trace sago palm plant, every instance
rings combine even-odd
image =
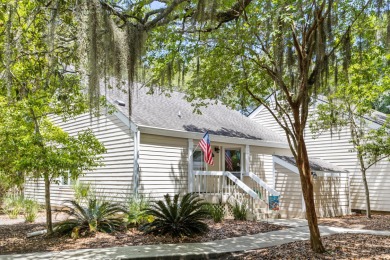
[[[125,212],[124,208],[119,204],[106,201],[94,198],[93,199],[89,199],[85,205],[80,204],[74,200],[67,201],[68,206],[60,211],[68,214],[69,218],[66,220],[58,223],[54,225],[54,231],[62,234],[71,233],[71,237],[78,238],[82,234],[92,232],[101,232],[110,233],[123,227],[123,216],[117,216]]]
[[[209,216],[209,213],[205,207],[206,203],[196,195],[190,194],[184,195],[179,201],[179,194],[174,195],[173,200],[169,194],[166,194],[163,199],[150,206],[150,207],[145,213],[154,217],[154,221],[146,224],[140,228],[146,233],[152,233],[158,235],[169,235],[173,237],[191,236],[204,233],[208,231],[208,225],[201,221]]]

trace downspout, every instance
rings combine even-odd
[[[139,189],[139,160],[140,140],[140,132],[138,129],[138,127],[135,127],[137,128],[133,131],[134,137],[134,153],[133,172],[133,193],[134,195],[138,195]]]
[[[347,184],[348,188],[347,186],[348,190],[348,212],[347,214],[351,215],[352,213],[351,197],[350,187],[351,185],[351,181],[349,171],[347,173]]]
[[[138,126],[134,123],[126,116],[123,113],[119,112],[119,111],[113,114],[122,122],[126,125],[133,134],[134,149],[133,158],[133,176],[132,180],[133,184],[133,195],[137,195],[138,194],[139,186],[139,162],[140,140],[140,131]]]

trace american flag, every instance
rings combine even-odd
[[[233,164],[230,152],[231,151],[227,150],[225,152],[225,159],[227,170],[233,171]]]
[[[211,165],[215,165],[214,164],[212,156],[212,153],[209,136],[208,132],[206,132],[201,140],[200,139],[199,145],[204,153],[204,160],[207,164]]]

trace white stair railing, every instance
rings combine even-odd
[[[207,197],[207,195],[219,195],[226,198],[226,202],[234,205],[235,203],[242,204],[246,200],[250,211],[253,213],[254,211],[254,205],[259,203],[256,203],[256,201],[260,201],[260,196],[247,185],[231,173],[232,172],[215,171],[194,171],[194,192],[201,194]]]
[[[269,194],[276,196],[280,196],[280,192],[279,192],[274,189],[269,185],[259,178],[258,176],[251,172],[247,172],[249,173],[244,173],[243,176],[246,176],[250,178],[255,182],[259,185],[257,186],[259,186],[268,191]]]
[[[260,178],[255,174],[251,172],[250,172],[242,174],[245,177],[249,177],[245,179],[245,183],[253,190],[258,194],[260,198],[266,205],[264,213],[268,215],[272,213],[273,212],[278,212],[279,209],[273,204],[272,203],[271,207],[273,210],[270,209],[270,201],[269,202],[270,195],[275,196],[280,196],[280,192],[277,191],[271,186],[266,183]]]

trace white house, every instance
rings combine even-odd
[[[55,123],[71,135],[76,135],[79,131],[90,128],[107,149],[103,162],[104,166],[85,174],[79,181],[91,183],[99,190],[111,197],[121,199],[134,193],[145,194],[157,200],[166,194],[193,192],[199,193],[207,199],[213,201],[221,196],[225,201],[233,200],[238,201],[247,200],[252,209],[263,208],[256,213],[263,214],[269,210],[269,196],[280,196],[280,212],[284,217],[295,216],[303,216],[305,211],[301,195],[298,203],[291,208],[288,198],[294,193],[298,194],[301,189],[297,186],[294,190],[286,189],[290,184],[288,178],[284,180],[278,177],[278,168],[286,166],[277,164],[273,155],[290,156],[290,151],[284,137],[272,129],[268,128],[221,104],[214,103],[200,109],[203,114],[193,114],[194,107],[184,99],[184,93],[172,92],[168,96],[161,94],[148,95],[146,90],[141,88],[134,93],[131,119],[128,114],[127,94],[117,90],[108,90],[105,94],[109,102],[116,105],[117,112],[111,115],[102,116],[98,118],[85,114],[64,123],[60,118],[53,119]],[[53,184],[51,188],[52,201],[53,205],[59,205],[65,200],[72,199],[73,193],[69,180],[62,180],[59,185]],[[206,165],[203,160],[203,154],[199,147],[195,149],[206,130],[209,132],[213,154],[214,166]],[[44,202],[44,188],[42,180],[29,180],[25,188],[25,195]],[[320,192],[326,192],[335,185],[339,185],[341,189],[347,189],[343,183],[332,182],[324,183],[326,187]],[[333,196],[329,196],[329,203],[340,198]],[[340,207],[331,212],[345,212],[344,208]],[[226,159],[226,153],[230,154],[231,166]],[[340,204],[331,204],[336,208]],[[295,214],[288,214],[291,209]],[[323,182],[319,178],[318,183]]]
[[[365,193],[356,152],[351,152],[353,146],[350,142],[350,128],[341,129],[339,133],[332,133],[329,131],[324,131],[319,135],[313,135],[308,125],[305,134],[305,140],[310,158],[318,158],[342,168],[349,172],[349,201],[351,210],[365,210],[366,206],[365,201]],[[370,192],[371,209],[375,211],[390,211],[390,162],[384,159],[369,169],[367,173],[367,179]],[[273,130],[273,131],[284,135],[284,132],[265,107],[260,106],[250,114],[249,118],[261,125]],[[368,121],[369,128],[377,128],[382,125],[386,117],[384,113],[376,112],[374,117],[368,117],[364,119]],[[319,99],[312,106],[310,116],[312,119],[315,114],[315,106],[325,101]]]

